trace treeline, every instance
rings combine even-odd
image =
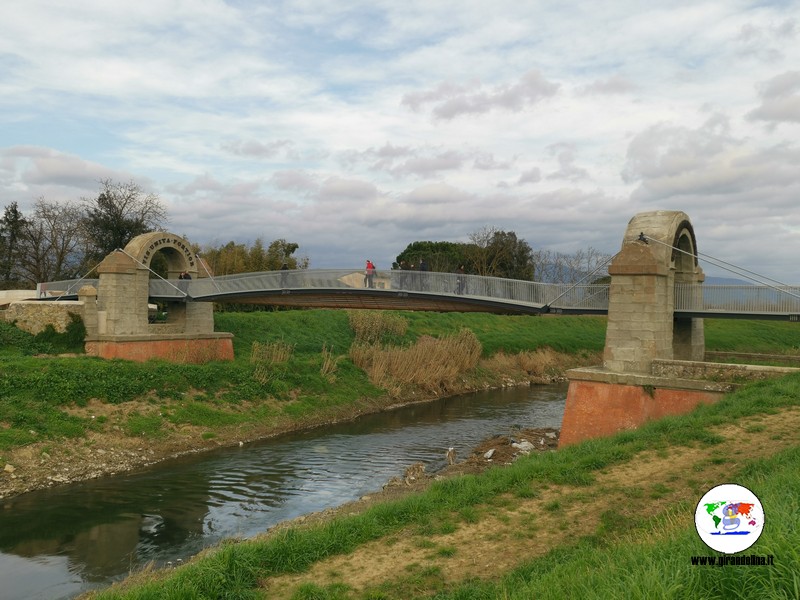
[[[146,192],[135,182],[120,183],[101,179],[98,196],[71,201],[54,202],[42,197],[37,199],[30,214],[23,214],[16,202],[6,205],[0,222],[0,289],[31,289],[41,282],[92,276],[95,267],[111,252],[125,247],[135,236],[163,229],[168,221],[167,210],[158,195]],[[300,246],[282,239],[276,240],[267,245],[260,238],[251,245],[237,244],[232,241],[220,247],[193,245],[193,252],[202,255],[215,275],[280,269],[284,262],[292,269],[308,267],[308,259],[292,256]],[[154,272],[162,276],[167,272],[163,259],[157,254],[150,265]]]
[[[251,245],[231,241],[220,247],[206,246],[196,250],[210,267],[213,274],[218,276],[242,273],[279,270],[285,262],[289,269],[308,269],[309,257],[297,257],[293,254],[299,249],[299,245],[282,239],[275,240],[265,247],[263,240],[259,238]]]
[[[417,270],[422,260],[426,262],[428,270],[439,272],[455,272],[462,267],[466,273],[487,276],[533,281],[568,283],[604,281],[608,277],[607,266],[612,257],[591,247],[571,254],[542,249],[534,251],[526,240],[518,238],[515,232],[503,231],[493,227],[486,227],[470,234],[468,243],[450,242],[419,241],[409,244],[397,258],[392,268]]]
[[[167,220],[166,210],[157,195],[146,192],[135,182],[117,183],[110,180],[102,180],[97,197],[64,202],[50,201],[43,197],[37,199],[30,214],[22,214],[16,202],[6,206],[0,224],[0,284],[6,289],[17,287],[29,288],[40,282],[71,278],[85,274],[94,267],[111,251],[124,247],[134,236],[156,230]]]
[[[40,197],[29,214],[22,214],[16,202],[6,206],[0,222],[0,289],[31,288],[41,282],[93,276],[94,269],[111,252],[125,247],[129,241],[140,234],[163,230],[168,220],[166,208],[156,194],[146,192],[135,182],[120,183],[101,179],[98,196],[56,203]],[[570,254],[541,249],[534,251],[526,240],[517,237],[515,232],[485,227],[468,235],[469,242],[413,241],[397,257],[393,268],[417,269],[424,259],[429,271],[456,272],[461,267],[469,274],[533,281],[570,283],[602,281],[607,274],[606,267],[610,257],[592,248]],[[231,242],[218,246],[193,244],[192,248],[216,276],[248,272],[279,270],[285,262],[289,269],[304,269],[309,267],[309,258],[295,256],[299,245],[281,238],[267,244],[260,238],[251,244]],[[166,275],[166,264],[157,253],[150,266],[157,275]]]

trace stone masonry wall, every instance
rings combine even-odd
[[[651,369],[652,375],[657,377],[691,379],[714,381],[739,382],[761,380],[772,378],[790,373],[798,372],[798,368],[739,364],[668,360],[657,360],[653,361]]]
[[[4,313],[6,321],[15,323],[17,327],[34,335],[42,332],[49,323],[57,332],[63,333],[71,322],[71,313],[83,318],[84,304],[79,301],[44,302],[34,301],[21,301],[12,303]]]

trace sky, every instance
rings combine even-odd
[[[514,232],[534,248],[569,253],[589,248],[613,255],[618,251],[629,219],[640,211],[682,210],[691,217],[700,253],[786,283],[800,283],[800,1],[735,0],[648,2],[637,0],[402,0],[136,0],[0,0],[0,209],[14,202],[28,214],[38,198],[61,202],[97,197],[101,180],[133,181],[159,196],[170,217],[165,228],[203,246],[283,239],[297,243],[312,268],[361,267],[368,258],[385,269],[409,243],[422,240],[464,242],[486,227]],[[709,263],[700,262],[708,275],[732,276]]]

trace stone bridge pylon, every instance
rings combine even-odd
[[[86,345],[87,354],[108,358],[120,358],[139,361],[158,358],[176,362],[202,362],[233,359],[232,333],[214,333],[213,304],[209,302],[168,301],[164,305],[165,321],[152,320],[148,303],[152,261],[158,255],[166,266],[167,279],[180,286],[179,274],[186,272],[194,279],[207,276],[208,270],[198,268],[200,264],[189,243],[181,237],[167,232],[153,232],[134,237],[125,248],[111,253],[96,267],[99,275],[98,289],[88,286],[79,290],[79,298],[84,302],[84,322],[87,330]]]
[[[575,369],[568,372],[569,386],[560,437],[561,446],[637,427],[651,419],[688,412],[701,403],[714,402],[731,388],[726,384],[682,377],[691,361],[704,361],[704,334],[702,318],[675,318],[675,285],[681,283],[694,284],[703,282],[704,274],[697,261],[697,242],[689,217],[681,211],[654,211],[638,214],[630,220],[619,252],[609,266],[610,282],[607,332],[602,367]]]
[[[700,361],[704,359],[704,332],[702,318],[674,318],[675,284],[701,284],[705,277],[698,263],[696,237],[688,215],[679,211],[656,211],[638,214],[631,219],[624,236],[621,251],[616,255],[609,268],[610,279],[608,321],[604,354],[604,367],[611,371],[626,373],[649,373],[654,359],[676,359]]]

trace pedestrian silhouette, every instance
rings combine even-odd
[[[282,289],[288,287],[288,275],[289,267],[287,263],[284,261],[280,269],[281,270],[281,274],[280,283]]]
[[[456,294],[460,295],[464,294],[466,286],[466,276],[464,266],[463,264],[458,267],[456,272],[457,276],[456,283]]]

